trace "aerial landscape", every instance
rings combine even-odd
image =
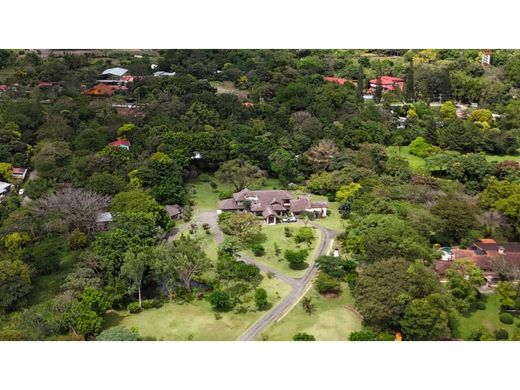
[[[520,51],[507,49],[253,49],[120,49],[0,49],[0,341],[520,341]]]

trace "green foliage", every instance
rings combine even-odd
[[[39,178],[30,181],[25,184],[25,195],[32,199],[37,199],[45,195],[49,194],[52,190],[53,186],[52,181],[44,178]]]
[[[513,324],[514,320],[514,317],[509,313],[501,313],[500,316],[500,321],[505,324],[509,324],[509,325]]]
[[[142,309],[139,304],[139,302],[132,302],[127,305],[127,310],[132,314],[139,313]]]
[[[303,269],[307,265],[305,261],[306,261],[308,255],[308,251],[306,249],[303,249],[299,250],[286,250],[284,254],[285,259],[288,261],[289,265],[292,269]]]
[[[499,283],[496,290],[498,295],[498,302],[501,310],[508,310],[515,309],[516,301],[518,296],[517,291],[511,282],[505,281]]]
[[[394,341],[394,336],[388,333],[377,333],[371,330],[367,330],[365,331],[351,332],[349,336],[349,341]]]
[[[219,225],[224,233],[236,237],[242,244],[247,243],[252,241],[260,234],[261,230],[260,223],[254,214],[248,213],[234,213],[224,217],[222,213],[219,219]]]
[[[30,271],[28,265],[19,260],[10,261],[8,260],[2,260],[0,263],[0,312],[3,312],[14,309],[29,292],[31,287]]]
[[[293,337],[293,341],[316,341],[315,335],[314,337],[313,335],[303,332],[298,332],[300,333],[296,333]]]
[[[255,298],[255,304],[258,310],[264,310],[269,305],[267,293],[265,289],[261,288],[257,288],[255,291],[254,300]]]
[[[254,255],[258,257],[260,257],[264,255],[265,253],[265,248],[260,244],[256,243],[251,245],[251,249]]]
[[[422,158],[429,157],[440,152],[440,148],[434,146],[430,144],[426,141],[424,137],[419,136],[412,141],[409,146],[409,150],[410,154],[415,155]]]
[[[68,241],[70,249],[74,250],[84,248],[88,245],[88,239],[85,233],[82,232],[77,229],[76,229],[70,233],[68,237]]]
[[[220,191],[218,196],[219,200],[222,200],[232,198],[233,194],[233,192],[231,191]]]
[[[225,183],[231,183],[234,187],[235,191],[239,191],[262,180],[264,176],[264,174],[259,168],[245,160],[239,159],[235,159],[226,162],[222,164],[215,176]]]
[[[116,326],[104,330],[96,337],[96,341],[139,341],[140,339],[139,335],[135,332],[121,326]]]
[[[35,267],[38,273],[45,275],[56,271],[60,268],[60,264],[67,251],[67,242],[57,235],[55,236],[51,236],[39,241],[30,248],[29,253],[29,260]]]
[[[343,202],[339,205],[338,210],[342,219],[347,219],[350,215],[352,211],[352,207],[351,203],[347,202]]]
[[[210,303],[213,309],[218,312],[226,311],[232,308],[232,303],[230,295],[226,292],[221,290],[216,290],[211,293],[207,296]]]
[[[509,338],[509,333],[504,329],[500,328],[495,330],[495,336],[496,340],[508,340]]]
[[[326,256],[319,256],[316,260],[319,269],[331,277],[340,279],[351,273],[355,273],[357,265],[354,261],[346,259],[340,257]]]
[[[319,273],[319,274],[315,281],[315,286],[317,290],[321,294],[337,294],[341,292],[341,286],[339,281],[325,273]]]
[[[96,172],[88,179],[87,188],[99,193],[109,195],[114,195],[125,190],[127,184],[124,179],[117,175],[112,174],[107,172]]]
[[[312,244],[312,243],[315,239],[314,229],[311,227],[303,227],[298,229],[297,233],[294,237],[296,243],[305,243],[309,245]]]
[[[338,202],[342,202],[351,200],[358,192],[362,187],[361,184],[357,183],[349,183],[348,185],[340,187],[338,191],[336,193],[335,200]]]

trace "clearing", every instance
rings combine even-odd
[[[356,312],[354,308],[354,299],[351,294],[347,284],[343,282],[342,287],[343,290],[340,296],[333,298],[325,297],[321,295],[313,288],[305,295],[311,298],[312,302],[315,306],[315,312],[312,314],[307,314],[303,309],[300,300],[289,313],[278,322],[271,325],[258,339],[260,340],[266,338],[270,341],[290,341],[297,332],[305,332],[314,335],[318,341],[336,341],[347,340],[350,333],[354,331],[358,331],[362,329],[362,319]]]

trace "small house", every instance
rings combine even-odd
[[[382,76],[379,78],[380,80],[380,84],[383,91],[392,91],[398,88],[401,92],[404,88],[404,81],[403,79],[391,76]],[[370,80],[370,87],[375,89],[376,88],[377,88],[378,83],[378,78]]]
[[[6,182],[0,181],[0,198],[3,198],[10,190],[12,186],[11,184]]]
[[[12,176],[14,179],[23,180],[24,180],[27,173],[27,169],[24,168],[14,167],[12,169]]]
[[[97,230],[101,231],[105,231],[109,229],[110,225],[113,221],[113,217],[111,213],[109,212],[101,212],[103,213],[99,213],[96,219],[96,226]]]
[[[102,84],[97,84],[97,85],[93,87],[82,92],[82,94],[92,96],[112,96],[112,95],[114,91],[112,87],[108,85]]]
[[[336,84],[343,85],[346,83],[349,83],[354,84],[356,83],[352,80],[347,79],[343,78],[328,76],[324,77],[324,79],[325,81]]]

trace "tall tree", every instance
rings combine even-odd
[[[381,79],[382,73],[381,65],[379,64],[377,68],[376,88],[375,91],[374,96],[374,100],[377,104],[378,103],[381,101],[382,95],[382,83]]]
[[[256,166],[241,158],[231,160],[224,162],[216,173],[216,177],[224,182],[231,183],[234,187],[235,191],[239,191],[249,186],[258,182],[266,175]]]
[[[364,89],[365,85],[364,84],[365,80],[364,79],[364,71],[363,66],[360,62],[358,70],[357,90],[357,96],[360,101],[363,101]]]
[[[414,67],[413,58],[412,56],[409,60],[409,64],[405,78],[405,97],[408,102],[411,102],[415,100],[415,96],[414,75]]]
[[[127,252],[124,257],[123,262],[121,269],[121,273],[125,276],[132,281],[132,288],[137,289],[138,293],[139,307],[142,307],[141,289],[144,273],[148,260],[148,255],[142,252],[135,254],[132,252]]]

